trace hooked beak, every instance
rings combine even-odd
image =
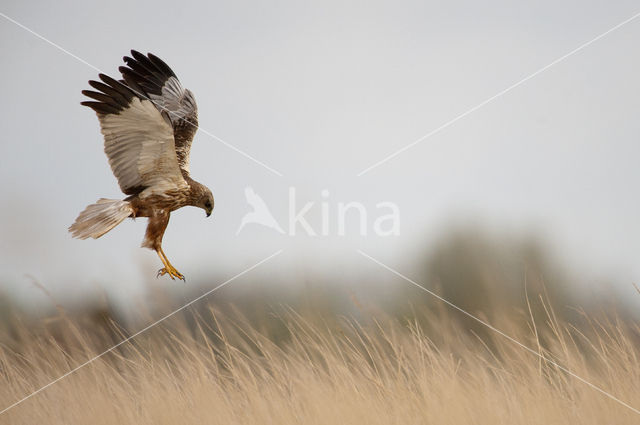
[[[213,210],[209,210],[207,211],[206,212],[206,217],[209,217],[211,215],[212,211]]]

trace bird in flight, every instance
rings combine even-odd
[[[96,111],[104,139],[104,149],[113,173],[126,197],[122,200],[100,199],[96,203],[86,207],[69,229],[73,237],[81,239],[101,237],[128,217],[149,217],[148,224],[142,246],[156,251],[164,267],[159,270],[157,276],[167,275],[184,280],[184,276],[170,263],[162,248],[162,238],[168,224],[171,212],[185,206],[201,207],[209,217],[214,207],[214,197],[207,187],[191,178],[189,167],[189,157],[192,141],[198,127],[197,106],[192,92],[184,88],[170,67],[163,61],[151,53],[145,55],[133,50],[130,57],[124,56],[125,65],[118,68],[124,78],[118,81],[104,74],[99,74],[100,81],[88,81],[96,91],[84,90],[83,94],[93,100],[80,103]]]

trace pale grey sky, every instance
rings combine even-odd
[[[295,280],[315,271],[360,279],[380,272],[353,251],[359,247],[392,265],[407,267],[451,219],[477,221],[503,232],[528,232],[543,238],[567,266],[593,279],[608,275],[621,285],[640,281],[640,200],[636,193],[640,175],[640,81],[639,20],[633,21],[360,178],[358,172],[639,12],[638,2],[547,1],[525,2],[304,2],[74,2],[4,2],[1,11],[110,75],[116,75],[122,57],[132,48],[162,57],[198,99],[200,126],[284,174],[280,178],[199,131],[192,152],[192,175],[213,189],[217,208],[208,220],[202,211],[186,208],[174,214],[164,242],[168,257],[188,278],[203,275],[231,276],[283,247],[286,251],[263,269],[271,276]],[[126,222],[98,241],[73,241],[66,230],[84,206],[101,197],[122,198],[107,163],[95,114],[78,104],[96,71],[0,17],[2,160],[0,168],[0,244],[0,287],[23,298],[35,295],[24,274],[31,274],[52,290],[78,295],[102,286],[125,299],[148,283],[169,286],[172,282],[153,279],[160,264],[152,251],[139,249],[146,221]],[[293,237],[252,226],[235,236],[241,218],[248,210],[243,193],[247,185],[262,196],[283,226],[287,221],[289,187],[296,186],[299,202],[316,201],[308,221],[320,227],[321,190],[330,190],[329,205],[335,210],[338,201],[361,201],[374,213],[377,201],[395,201],[401,210],[401,233],[396,238],[358,237],[355,225],[348,237]]]

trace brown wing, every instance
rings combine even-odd
[[[89,84],[98,91],[85,90],[81,93],[95,100],[82,102],[83,105],[90,107],[97,113],[104,139],[105,150],[111,167],[123,192],[129,195],[138,195],[142,197],[153,195],[165,195],[168,191],[185,190],[188,186],[179,167],[174,142],[173,130],[167,119],[158,111],[150,100],[137,94],[140,89],[132,82],[117,81],[103,74],[99,74],[101,81],[90,81]]]
[[[181,169],[184,173],[189,174],[189,156],[192,141],[198,126],[197,107],[195,99],[192,92],[184,88],[171,68],[162,60],[149,52],[146,56],[132,49],[131,53],[132,57],[123,57],[126,65],[119,68],[125,80],[135,82],[154,103],[159,110],[168,116],[173,128],[177,158]]]

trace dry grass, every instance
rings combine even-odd
[[[217,313],[210,308],[172,318],[0,415],[0,424],[179,424],[186,423],[229,424],[335,424],[640,424],[640,416],[504,338],[490,333],[480,336],[465,331],[465,326],[444,315],[420,321],[404,321],[374,314],[358,323],[348,319],[301,316],[289,310],[274,317],[258,330],[239,316]],[[501,328],[537,350],[634,407],[640,409],[640,377],[638,328],[613,320],[591,323],[587,318],[580,329],[555,321],[551,312],[535,326],[518,327],[505,320]],[[52,322],[24,325],[13,323],[0,350],[0,409],[7,406],[53,380],[123,337],[110,326],[82,326],[62,314]]]

